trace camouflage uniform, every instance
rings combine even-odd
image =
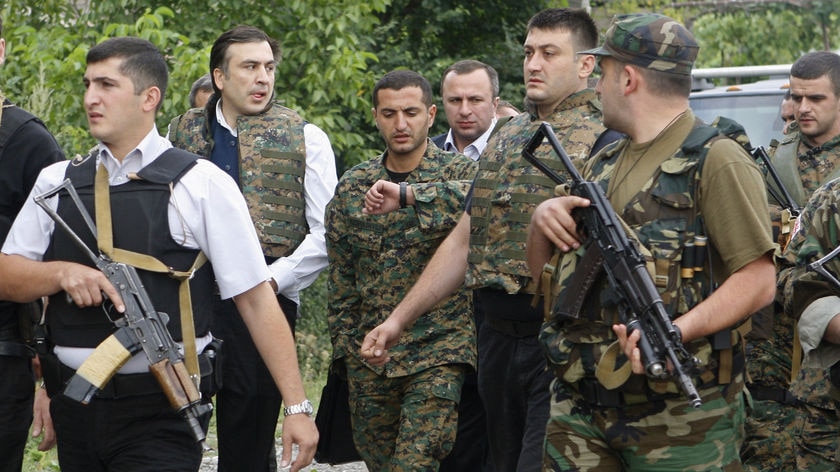
[[[760,471],[769,470],[834,470],[833,458],[840,425],[832,401],[819,399],[819,394],[827,391],[827,380],[822,370],[804,367],[791,387],[791,375],[795,318],[784,307],[784,279],[780,273],[777,295],[772,308],[774,316],[761,328],[770,333],[769,337],[752,340],[747,362],[748,386],[752,398],[745,427],[746,437],[742,452],[743,464],[750,470]],[[810,194],[822,184],[837,177],[840,163],[840,136],[834,138],[819,147],[808,149],[797,131],[784,137],[777,146],[771,146],[771,160],[785,187],[799,206],[804,206]],[[802,404],[806,398],[812,399]]]
[[[384,165],[387,154],[355,166],[343,175],[327,211],[327,242],[329,261],[329,328],[333,346],[333,359],[345,359],[350,390],[351,419],[356,447],[371,471],[436,470],[440,461],[450,452],[454,441],[457,419],[456,409],[465,370],[476,365],[475,329],[471,314],[471,299],[468,290],[462,289],[418,319],[403,333],[399,343],[389,350],[391,360],[383,366],[373,367],[360,357],[359,349],[365,334],[383,322],[414,283],[437,248],[457,222],[462,212],[465,196],[475,172],[475,162],[462,155],[444,152],[428,141],[426,152],[419,164],[406,178],[413,190],[417,204],[382,215],[362,214],[365,193],[378,179],[390,180]]]
[[[799,321],[799,335],[805,355],[800,373],[791,386],[792,391],[802,402],[799,421],[795,426],[797,430],[797,470],[837,470],[837,404],[838,392],[829,379],[828,368],[840,359],[837,346],[822,342],[822,335],[828,322],[836,313],[839,289],[816,272],[807,269],[806,265],[819,259],[838,246],[838,198],[840,194],[840,181],[832,180],[814,192],[800,216],[797,228],[785,253],[776,259],[779,270],[779,288],[783,291],[785,312]],[[840,259],[834,258],[825,263],[824,268],[834,274],[840,273]]]
[[[536,287],[531,281],[531,275],[527,265],[523,242],[527,234],[528,220],[520,215],[531,215],[538,204],[552,196],[555,184],[521,156],[521,152],[542,123],[532,115],[520,114],[509,121],[491,140],[479,163],[479,171],[474,185],[471,203],[471,228],[469,262],[466,283],[469,288],[487,287],[504,291],[509,294],[523,293],[534,294]],[[565,99],[545,121],[550,123],[569,157],[578,164],[587,158],[597,136],[605,130],[601,122],[600,105],[593,90],[587,89]],[[562,173],[560,161],[547,146],[536,150],[536,156]]]
[[[611,345],[618,340],[611,327],[621,321],[614,296],[602,271],[588,289],[572,289],[586,246],[561,256],[553,274],[557,308],[543,328],[539,337],[556,377],[552,384],[551,415],[547,428],[543,470],[662,470],[740,470],[739,449],[744,418],[743,365],[738,332],[729,330],[687,342],[685,348],[699,360],[699,371],[691,375],[704,404],[698,409],[692,408],[673,381],[652,379],[634,374],[615,389],[607,389],[595,372]],[[760,172],[741,146],[693,116],[688,109],[654,139],[673,144],[677,150],[672,156],[647,155],[648,160],[660,163],[643,183],[624,181],[630,170],[616,171],[632,143],[624,139],[588,161],[582,173],[585,179],[599,183],[606,194],[612,180],[631,189],[629,201],[616,210],[648,255],[651,274],[668,312],[676,319],[704,300],[715,286],[741,267],[740,261],[753,261],[773,248]],[[686,75],[690,73],[689,38],[680,47],[667,44],[686,30],[668,17],[647,14],[618,17],[608,32],[605,47],[591,51],[641,66]],[[692,275],[686,275],[682,263],[691,242],[708,235],[709,258],[700,258]],[[737,248],[717,244],[731,228],[724,227],[724,221],[750,221],[735,229],[745,240]],[[741,187],[730,195],[739,203],[728,208],[715,208],[716,198],[727,199],[727,189]],[[663,51],[675,55],[667,61],[652,60]],[[629,56],[632,47],[653,48],[636,56]],[[621,353],[616,360],[623,364],[628,360]],[[574,298],[581,303],[572,309]]]
[[[542,122],[534,115],[525,113],[513,118],[492,137],[479,162],[479,170],[474,184],[470,210],[471,231],[466,285],[476,289],[475,295],[481,304],[485,317],[478,336],[479,364],[479,390],[489,417],[495,418],[488,423],[488,436],[492,461],[497,470],[531,471],[540,468],[545,423],[548,418],[548,387],[551,377],[545,368],[545,360],[536,339],[542,320],[541,313],[529,306],[536,289],[526,262],[525,243],[530,216],[538,204],[553,195],[554,183],[524,159],[521,153]],[[565,150],[577,161],[587,158],[591,148],[604,129],[601,120],[600,105],[593,90],[587,89],[567,97],[545,120],[552,124]],[[559,159],[546,147],[536,150],[537,157],[558,170],[561,166]]]

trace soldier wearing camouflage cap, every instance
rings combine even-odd
[[[324,220],[325,206],[332,197],[337,180],[334,154],[328,137],[320,128],[304,120],[299,114],[275,101],[274,86],[280,51],[278,43],[264,32],[251,26],[237,26],[219,36],[210,51],[210,71],[214,93],[204,108],[194,108],[172,120],[168,135],[174,145],[210,159],[235,179],[246,199],[272,276],[269,281],[293,331],[297,317],[300,291],[309,286],[327,265]],[[219,440],[219,471],[272,471],[276,469],[275,434],[282,398],[260,360],[234,304],[229,300],[220,300],[215,309],[213,333],[224,340],[221,390],[216,395],[216,415]],[[286,406],[284,414],[313,412],[309,402]]]
[[[671,379],[646,378],[638,345],[638,329],[628,337],[616,302],[603,272],[581,288],[581,306],[571,310],[565,288],[575,286],[586,273],[585,240],[580,235],[571,211],[590,202],[577,196],[556,197],[540,204],[532,215],[527,257],[533,273],[541,272],[554,253],[559,257],[550,287],[567,313],[554,312],[539,336],[555,376],[544,454],[544,470],[740,470],[739,448],[742,440],[745,403],[740,335],[734,328],[751,313],[770,302],[774,293],[773,245],[762,176],[755,163],[739,143],[698,119],[689,108],[690,71],[699,49],[690,32],[677,21],[657,13],[617,16],[609,27],[603,47],[583,52],[598,56],[603,74],[596,88],[602,96],[604,124],[628,135],[590,159],[582,170],[583,177],[600,184],[615,211],[650,258],[649,271],[688,351],[700,361],[698,371],[690,373],[703,403],[695,410]],[[688,258],[691,243],[708,240],[707,257],[698,257],[698,272],[680,272],[682,257]]]

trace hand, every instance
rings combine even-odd
[[[636,329],[627,337],[627,327],[623,324],[614,324],[613,329],[617,336],[622,350],[631,363],[632,372],[636,374],[646,374],[646,372],[641,357],[641,351],[638,347],[638,342],[642,331]]]
[[[125,311],[124,303],[115,287],[100,270],[80,264],[72,263],[67,263],[62,266],[60,275],[61,287],[78,307],[88,307],[101,305],[105,297],[111,300],[116,310],[121,313]]]
[[[38,451],[46,451],[52,448],[56,445],[56,436],[49,409],[50,405],[50,400],[44,388],[37,388],[35,395],[33,410],[34,421],[33,419],[32,434],[33,438],[43,435],[38,447]]]
[[[400,209],[399,194],[399,184],[383,180],[379,180],[365,193],[365,205],[362,212],[366,214],[378,215],[385,214]]]
[[[549,199],[539,204],[532,215],[531,220],[532,227],[549,239],[554,246],[558,247],[561,251],[566,252],[581,247],[577,232],[577,225],[572,215],[572,211],[576,208],[589,206],[589,200],[575,196],[563,196]]]
[[[382,366],[390,360],[388,349],[396,345],[400,338],[403,328],[395,321],[390,318],[372,330],[365,336],[360,350],[362,355],[372,366]]]
[[[297,414],[288,416],[283,419],[282,434],[282,453],[280,467],[283,468],[291,466],[290,472],[297,472],[308,466],[312,463],[318,443],[319,433],[312,418],[305,414]],[[293,444],[298,444],[298,454],[293,462],[292,459]]]

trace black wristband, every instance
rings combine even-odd
[[[405,208],[407,205],[407,182],[404,181],[399,184],[400,189],[399,194],[399,198],[400,208]]]

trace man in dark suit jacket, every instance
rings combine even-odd
[[[497,71],[492,67],[477,60],[463,60],[453,64],[444,71],[440,87],[440,93],[447,120],[450,127],[449,132],[433,137],[433,142],[439,147],[447,151],[462,153],[474,160],[478,159],[497,123],[495,114],[499,99],[499,81]]]

